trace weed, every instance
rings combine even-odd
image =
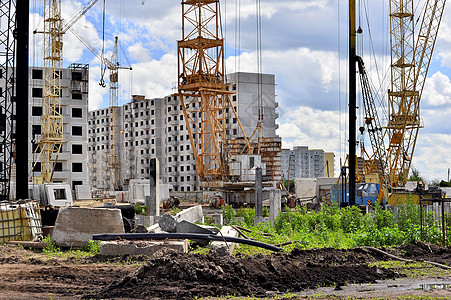
[[[44,253],[50,253],[61,252],[61,248],[57,246],[55,242],[51,237],[52,236],[48,235],[44,238],[43,242],[47,244],[46,245],[43,250]]]

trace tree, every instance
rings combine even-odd
[[[440,187],[451,187],[451,181],[447,181],[441,180],[441,182],[439,184]]]
[[[424,180],[420,174],[419,170],[418,170],[414,168],[411,169],[411,174],[409,178],[408,177],[408,181],[420,181],[424,182]]]

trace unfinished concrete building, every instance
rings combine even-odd
[[[121,175],[121,186],[126,186],[131,179],[149,179],[149,158],[158,158],[160,163],[160,176],[163,184],[168,184],[173,191],[199,191],[200,185],[188,132],[178,96],[173,95],[162,98],[148,99],[141,95],[134,95],[131,102],[121,106],[118,111],[120,121],[118,125],[120,129],[119,147]],[[238,114],[246,135],[251,135],[255,129],[258,119],[258,114],[252,114],[256,109],[256,94],[260,80],[263,103],[262,109],[265,115],[263,127],[263,136],[270,139],[263,148],[266,153],[272,153],[269,157],[263,158],[269,166],[271,177],[276,181],[280,180],[280,138],[275,135],[277,115],[275,111],[277,104],[275,100],[275,75],[263,74],[259,80],[257,73],[235,73],[227,75],[232,88],[237,94],[232,96],[232,102]],[[106,190],[111,188],[110,178],[107,165],[108,149],[108,108],[93,111],[89,112],[89,163],[91,180],[94,188]],[[231,139],[240,138],[238,123],[230,108],[226,113],[226,135]],[[276,138],[276,149],[273,142],[270,138]],[[191,116],[196,120],[200,120],[199,116]]]
[[[56,163],[52,181],[56,183],[68,183],[74,191],[76,185],[89,185],[88,172],[88,152],[87,141],[88,131],[87,126],[89,65],[85,64],[77,64],[73,63],[67,68],[61,70],[61,113],[63,116],[63,144]],[[40,139],[41,129],[41,116],[43,113],[43,93],[44,81],[43,79],[44,71],[42,67],[30,67],[29,78],[29,128],[31,128],[28,137],[31,142],[29,146],[30,159],[37,162],[33,170],[32,176],[40,176],[40,172],[39,151],[36,155],[34,152]]]

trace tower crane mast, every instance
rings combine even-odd
[[[61,71],[63,60],[63,34],[75,24],[98,0],[92,0],[86,5],[65,25],[61,15],[61,0],[44,0],[44,28],[43,32],[44,36],[44,78],[43,101],[43,113],[41,117],[41,135],[36,148],[35,153],[39,153],[38,157],[30,171],[29,180],[38,183],[50,183],[53,176],[54,168],[54,164],[57,160],[63,143],[63,116],[61,110]],[[32,172],[38,161],[40,161],[40,177],[34,177]],[[39,33],[36,29],[33,33]]]
[[[226,181],[229,173],[228,166],[229,156],[226,137],[225,124],[226,107],[230,108],[237,120],[248,150],[250,146],[229,96],[233,92],[229,90],[225,80],[224,55],[224,41],[220,36],[219,0],[187,0],[182,2],[182,40],[178,41],[178,92],[196,164],[197,171],[202,182]]]

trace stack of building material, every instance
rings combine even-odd
[[[37,241],[42,239],[42,225],[38,201],[20,201],[16,202],[8,201],[2,201],[0,204],[0,243],[5,243],[9,241]]]

